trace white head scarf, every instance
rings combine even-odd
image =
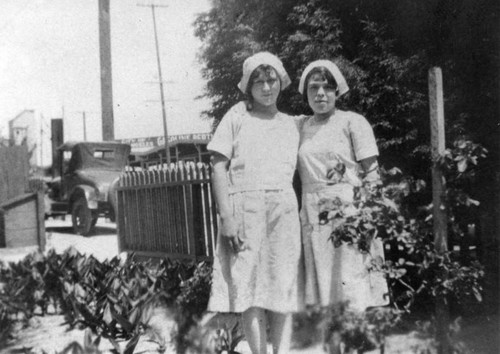
[[[248,82],[252,73],[258,66],[263,65],[269,65],[273,67],[276,71],[281,81],[281,90],[283,90],[290,85],[291,81],[280,59],[274,55],[268,52],[259,52],[249,57],[244,61],[243,66],[243,72],[241,80],[238,84],[238,88],[244,93],[246,93]]]
[[[315,68],[319,67],[323,67],[327,69],[331,73],[335,80],[337,84],[338,88],[338,98],[344,94],[349,91],[349,88],[344,77],[340,71],[336,64],[328,60],[316,60],[318,61],[311,62],[304,70],[301,77],[298,90],[302,95],[304,91],[305,82],[307,75]]]

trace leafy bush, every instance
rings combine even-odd
[[[336,332],[340,333],[346,351],[353,350],[364,351],[382,347],[385,342],[385,338],[391,329],[398,325],[400,320],[401,312],[393,308],[374,308],[360,313],[348,309],[347,304],[338,304],[328,309],[327,317],[327,333],[331,333]]]
[[[187,277],[180,283],[179,294],[175,302],[175,307],[176,311],[175,318],[177,325],[175,336],[177,351],[181,353],[187,352],[188,348],[194,349],[193,342],[194,338],[201,333],[198,324],[207,307],[210,292],[212,268],[207,262],[202,262],[198,264],[194,264],[186,270],[188,271]]]
[[[117,347],[116,340],[128,340],[131,349],[135,346],[140,336],[150,329],[148,325],[155,307],[164,306],[173,308],[177,314],[176,319],[178,323],[178,338],[193,324],[193,316],[200,315],[206,308],[207,289],[209,288],[209,280],[205,277],[210,271],[205,263],[200,264],[175,262],[165,259],[157,265],[147,262],[137,262],[132,255],[125,260],[117,258],[100,263],[91,257],[87,258],[80,262],[79,273],[83,276],[76,282],[64,281],[66,300],[71,304],[73,319],[73,323],[79,323],[91,329],[95,333],[109,339]],[[205,292],[199,293],[198,286]]]
[[[125,259],[117,257],[101,262],[91,256],[85,256],[72,249],[68,249],[62,255],[50,250],[46,256],[40,253],[32,254],[19,262],[0,267],[0,322],[2,330],[0,339],[8,335],[13,317],[22,314],[22,318],[29,319],[37,310],[41,314],[45,314],[50,304],[57,312],[62,312],[70,325],[88,328],[98,337],[107,338],[120,351],[118,341],[128,341],[125,351],[132,352],[142,334],[152,331],[148,324],[156,306],[165,306],[175,309],[178,330],[177,338],[183,338],[206,309],[210,287],[211,271],[210,265],[204,262],[198,264],[194,262],[187,263],[175,262],[165,259],[155,266],[150,262],[140,262],[135,260],[133,255]]]
[[[441,297],[461,303],[472,300],[481,301],[483,266],[475,259],[469,256],[466,261],[453,251],[442,252],[435,248],[432,218],[432,205],[428,205],[427,183],[402,174],[399,169],[395,168],[382,172],[383,183],[365,183],[356,190],[353,204],[345,204],[338,199],[325,199],[321,201],[320,223],[332,223],[333,227],[331,238],[336,248],[343,244],[356,245],[360,252],[368,253],[372,239],[379,238],[385,243],[386,260],[372,259],[371,270],[384,272],[389,283],[391,299],[396,308],[408,312],[418,304],[420,309],[425,308],[426,304],[433,303],[432,298]],[[448,213],[448,227],[450,239],[464,236],[464,229],[459,227],[456,215],[466,207],[473,207],[479,203],[471,199],[464,189],[470,179],[474,177],[474,169],[477,161],[485,156],[486,152],[481,146],[465,140],[458,140],[436,163],[440,164],[445,174],[447,182],[445,197]],[[358,348],[370,335],[361,334],[366,332],[367,313],[359,317],[344,311],[330,313],[332,323],[340,325],[338,321],[355,324],[347,332],[343,326],[343,338],[346,343],[358,343]]]
[[[182,351],[178,351],[178,353],[194,354],[241,354],[235,350],[238,344],[243,338],[238,322],[231,328],[224,327],[215,329],[204,327],[197,323],[190,327],[183,339],[183,346]]]
[[[99,350],[100,337],[92,338],[91,330],[87,329],[84,335],[83,345],[75,341],[67,345],[61,352],[56,354],[100,354],[103,352]]]
[[[71,270],[67,263],[74,251],[69,251],[62,255],[58,255],[52,250],[45,255],[41,253],[34,253],[29,255],[22,260],[8,265],[0,264],[0,344],[7,340],[14,320],[20,319],[25,321],[37,314],[44,315],[51,309],[56,312],[64,308],[63,293],[60,278]]]
[[[9,285],[12,286],[12,284],[6,285],[5,281],[0,281],[0,346],[6,342],[10,333],[13,323],[12,315],[22,310],[22,304],[16,302],[16,298],[14,295],[20,290],[15,288],[9,287]],[[0,261],[0,275],[5,273],[4,265]]]

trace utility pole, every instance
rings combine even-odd
[[[83,129],[84,137],[84,141],[87,141],[86,123],[86,112],[84,111],[82,112],[83,124]],[[104,138],[103,140],[105,140]]]
[[[113,109],[112,86],[111,55],[110,22],[110,17],[109,6],[110,0],[99,0],[99,33],[100,55],[101,102],[102,122],[102,137],[104,141],[110,141],[114,140],[114,122]]]
[[[44,135],[43,118],[43,114],[40,114],[40,167],[43,167],[43,141]]]
[[[87,121],[86,117],[87,113],[94,114],[98,114],[101,112],[95,111],[73,111],[69,113],[71,113],[82,114],[82,118],[83,136],[83,141],[87,141],[87,126],[86,121]],[[102,140],[106,141],[105,139]]]
[[[158,37],[157,32],[155,12],[155,7],[169,7],[166,5],[153,5],[155,4],[147,5],[142,5],[138,4],[137,6],[146,7],[150,7],[152,12],[154,31],[156,51],[158,71],[159,77],[160,93],[161,101],[162,112],[163,124],[165,143],[165,151],[167,164],[170,164],[171,160],[168,139],[167,119],[166,116],[165,103],[163,85],[163,81],[161,67],[161,63],[160,59]]]
[[[61,169],[60,160],[58,157],[58,152],[57,148],[63,144],[64,140],[64,133],[63,118],[56,118],[51,120],[51,136],[52,158],[52,177],[61,176]]]

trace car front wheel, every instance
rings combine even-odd
[[[74,233],[79,235],[86,236],[90,235],[93,225],[93,220],[92,213],[88,206],[87,202],[85,198],[78,198],[74,203],[72,209],[72,221]]]

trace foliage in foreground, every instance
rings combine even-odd
[[[211,279],[211,267],[205,262],[198,263],[192,262],[188,263],[174,262],[166,259],[156,265],[146,262],[136,261],[133,256],[123,259],[117,257],[101,262],[91,256],[82,255],[73,249],[68,249],[62,255],[51,251],[46,255],[38,253],[27,256],[23,261],[0,267],[0,319],[2,326],[2,336],[5,343],[11,325],[16,318],[28,319],[34,315],[44,315],[49,308],[64,315],[69,325],[88,328],[99,338],[106,338],[112,343],[117,352],[121,352],[119,342],[128,341],[123,352],[132,353],[141,335],[148,334],[152,337],[158,337],[149,325],[155,306],[165,306],[171,308],[176,315],[178,344],[182,345],[182,339],[206,308]],[[159,340],[160,349],[165,344]]]
[[[469,304],[482,301],[482,282],[484,275],[483,267],[467,249],[457,252],[452,249],[453,244],[464,247],[458,242],[468,237],[468,223],[461,222],[460,217],[464,217],[469,209],[477,206],[478,202],[470,198],[465,188],[474,177],[478,161],[485,157],[486,150],[479,145],[465,140],[458,140],[435,162],[444,173],[447,184],[443,198],[446,207],[448,220],[448,246],[452,251],[438,250],[435,245],[430,194],[426,188],[427,183],[402,174],[401,170],[394,168],[388,171],[382,171],[383,183],[364,182],[362,186],[355,189],[354,204],[344,204],[339,198],[321,200],[320,222],[333,224],[331,239],[335,246],[350,245],[356,247],[363,253],[369,253],[372,241],[377,238],[381,239],[385,249],[386,259],[376,258],[372,260],[371,269],[384,273],[389,284],[391,302],[396,308],[407,313],[417,309],[434,313],[433,300],[437,297],[458,304]],[[364,327],[365,319],[348,316],[347,322],[358,321],[357,329],[343,334],[343,339],[347,342],[357,343],[357,350],[363,350],[364,342],[376,342],[365,338],[374,337],[370,335],[361,340],[359,330]],[[342,311],[331,316],[337,327],[342,325],[334,319],[344,317],[348,312]]]

